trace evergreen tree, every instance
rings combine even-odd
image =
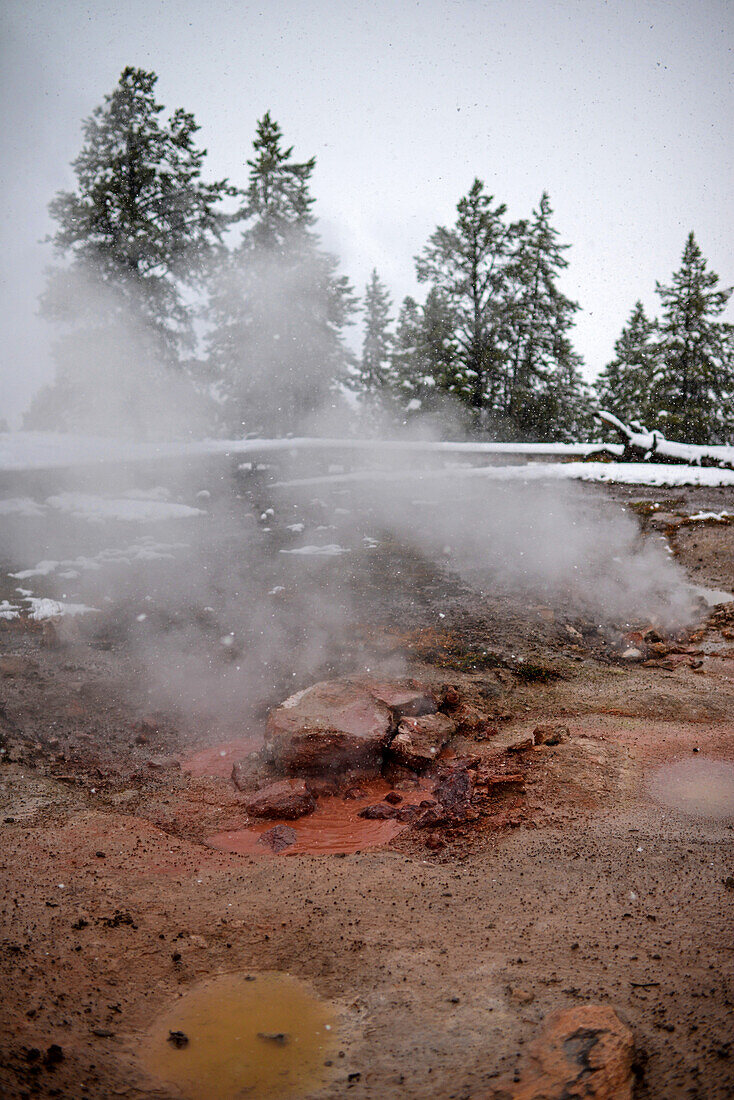
[[[624,422],[640,421],[650,428],[650,420],[656,417],[652,401],[652,394],[655,387],[659,360],[659,350],[655,342],[657,324],[647,317],[642,302],[638,300],[634,306],[629,319],[615,345],[615,357],[602,371],[595,383],[599,403],[602,408],[613,413]]]
[[[659,344],[660,362],[652,398],[659,423],[669,438],[702,444],[728,441],[734,431],[734,326],[717,319],[726,307],[733,288],[717,289],[719,278],[714,272],[710,272],[692,231],[686,241],[680,268],[673,275],[671,285],[655,284],[663,309],[659,327]]]
[[[483,182],[476,178],[469,192],[457,205],[457,218],[453,228],[438,227],[422,252],[416,259],[416,270],[419,281],[429,283],[439,291],[454,316],[457,351],[457,370],[464,398],[474,411],[478,422],[484,418],[481,413],[496,410],[503,387],[508,333],[505,304],[513,245],[521,226],[504,223],[505,204],[493,206],[494,197],[485,194]]]
[[[561,293],[557,285],[558,274],[569,265],[564,255],[569,246],[558,243],[558,233],[551,225],[552,210],[548,194],[544,192],[531,220],[521,226],[511,266],[506,313],[509,341],[504,412],[515,434],[529,439],[549,439],[565,432],[574,401],[583,402],[578,356],[573,352],[568,335],[580,306]]]
[[[224,181],[205,183],[201,178],[205,152],[195,145],[196,124],[193,115],[179,108],[166,122],[154,94],[156,75],[130,66],[124,70],[115,89],[83,124],[84,146],[73,164],[78,187],[72,192],[59,192],[48,207],[58,227],[51,239],[58,255],[69,263],[52,271],[41,304],[43,314],[67,328],[54,347],[58,380],[32,407],[28,418],[31,425],[155,432],[162,403],[173,404],[173,391],[184,386],[171,372],[195,346],[192,312],[184,298],[187,288],[199,286],[207,263],[220,241],[229,219],[218,209],[221,200],[235,191]]]
[[[244,207],[241,212],[245,225],[241,243],[223,260],[210,296],[210,314],[213,324],[209,342],[210,364],[218,385],[223,425],[228,432],[286,432],[295,428],[298,422],[322,406],[341,381],[345,380],[350,357],[341,335],[356,305],[347,279],[337,274],[337,259],[321,249],[311,210],[310,179],[316,161],[294,162],[291,148],[283,148],[281,128],[267,114],[257,124]]]
[[[429,292],[422,307],[411,297],[406,297],[399,314],[392,358],[391,374],[400,405],[405,409],[431,411],[437,408],[442,402],[444,394],[449,393],[460,399],[471,394],[463,389],[465,383],[458,362],[455,334],[455,319],[445,300],[434,286]]]
[[[389,381],[391,338],[389,330],[390,322],[390,297],[386,287],[379,278],[374,269],[366,286],[362,309],[365,319],[360,374],[361,387],[368,393],[374,393],[383,389]]]

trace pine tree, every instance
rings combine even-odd
[[[469,192],[457,205],[457,220],[452,228],[438,227],[422,252],[416,259],[416,270],[419,281],[429,283],[438,290],[454,315],[457,350],[457,366],[463,398],[472,408],[478,421],[486,418],[482,415],[497,409],[504,382],[507,341],[506,295],[513,244],[521,227],[505,223],[506,205],[493,206],[494,197],[485,194],[483,182],[476,178]]]
[[[362,311],[364,315],[364,335],[360,368],[360,383],[363,391],[373,394],[382,390],[389,381],[391,338],[389,330],[391,301],[386,287],[379,278],[377,271],[373,270],[365,289]]]
[[[428,293],[425,304],[421,306],[411,297],[406,297],[399,314],[392,358],[391,374],[400,406],[409,411],[433,411],[443,404],[445,394],[451,394],[461,400],[470,391],[462,389],[464,382],[458,362],[455,338],[455,318],[438,290],[434,287]]]
[[[734,326],[717,319],[726,307],[733,288],[717,289],[719,276],[710,271],[692,232],[686,240],[680,268],[673,274],[670,286],[655,284],[663,309],[659,327],[659,346],[660,362],[652,398],[658,421],[669,438],[702,444],[728,441],[734,431]]]
[[[68,264],[52,270],[41,304],[43,315],[67,327],[54,347],[58,380],[30,409],[29,422],[41,426],[136,430],[145,434],[155,433],[160,408],[183,383],[173,373],[195,344],[192,313],[183,295],[198,285],[229,221],[219,208],[220,201],[235,191],[224,181],[205,183],[201,178],[205,151],[195,147],[197,127],[193,115],[179,108],[166,122],[155,96],[156,74],[128,66],[115,89],[83,124],[84,146],[73,164],[78,187],[72,192],[59,192],[48,207],[58,227],[50,241]],[[44,408],[54,424],[37,424]]]
[[[533,439],[548,439],[565,432],[576,389],[579,402],[584,402],[579,371],[580,361],[570,344],[569,334],[578,305],[561,293],[557,285],[558,275],[569,265],[564,255],[569,246],[558,243],[558,232],[551,225],[552,210],[548,194],[544,192],[531,220],[521,225],[511,266],[506,313],[509,341],[504,412],[517,436]]]
[[[346,373],[350,358],[341,334],[356,305],[347,278],[337,275],[337,259],[321,249],[311,210],[310,180],[315,164],[314,158],[300,163],[292,159],[292,148],[283,148],[281,128],[266,114],[257,126],[244,205],[241,214],[245,227],[240,244],[223,260],[210,296],[210,315],[213,325],[209,341],[210,365],[220,391],[222,424],[228,432],[288,432],[326,403]]]
[[[642,302],[638,300],[633,308],[628,321],[615,344],[615,358],[608,363],[595,382],[595,387],[601,408],[610,411],[626,423],[639,420],[647,427],[653,426],[656,415],[652,402],[659,361],[659,350],[656,343],[656,323],[647,317]]]

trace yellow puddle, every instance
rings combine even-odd
[[[270,1100],[307,1095],[329,1079],[329,1068],[323,1064],[338,1056],[337,1015],[335,1007],[313,995],[303,983],[288,975],[275,973],[250,977],[231,974],[207,981],[185,993],[170,1011],[157,1018],[140,1049],[141,1066],[153,1077],[169,1085],[191,1100]]]

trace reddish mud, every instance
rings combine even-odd
[[[248,738],[219,743],[200,750],[187,757],[182,758],[180,762],[183,771],[195,777],[214,777],[229,778],[232,772],[233,765],[239,760],[251,753],[259,750],[263,744],[262,737],[253,736]]]
[[[339,795],[320,797],[315,812],[293,823],[284,819],[256,822],[244,829],[224,832],[206,838],[204,842],[217,849],[242,855],[261,856],[274,855],[273,850],[261,841],[262,835],[278,824],[289,824],[296,832],[296,840],[278,854],[287,855],[318,855],[355,853],[383,847],[407,828],[407,824],[393,818],[383,819],[369,819],[358,816],[367,807],[381,802],[392,789],[388,783],[378,780],[359,783],[359,789],[365,793],[355,798],[345,798]],[[424,780],[415,789],[400,790],[401,805],[418,805],[429,797],[433,784]]]

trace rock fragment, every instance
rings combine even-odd
[[[461,822],[470,818],[474,813],[471,804],[475,783],[475,776],[467,766],[461,764],[444,769],[433,792],[437,805],[428,808],[420,823],[426,827],[442,822]]]
[[[358,817],[370,820],[384,820],[396,818],[398,812],[395,807],[383,802],[368,806],[359,812]]]
[[[569,728],[561,724],[543,724],[536,727],[533,732],[533,740],[535,745],[539,745],[544,744],[552,746],[568,741],[570,734]]]
[[[400,723],[398,730],[389,747],[388,754],[396,763],[417,771],[422,771],[433,763],[441,749],[447,744],[455,732],[456,726],[452,718],[439,713],[429,715],[404,718]]]
[[[293,820],[311,813],[316,809],[316,801],[308,790],[305,781],[296,779],[286,779],[271,784],[259,790],[245,801],[245,808],[252,816]]]
[[[268,830],[260,836],[258,843],[268,847],[276,854],[286,849],[296,842],[297,838],[297,831],[288,825],[279,824]]]
[[[397,721],[403,718],[435,714],[438,709],[438,701],[432,690],[414,680],[382,681],[366,678],[356,682],[363,685],[375,700],[382,703],[388,707]]]

